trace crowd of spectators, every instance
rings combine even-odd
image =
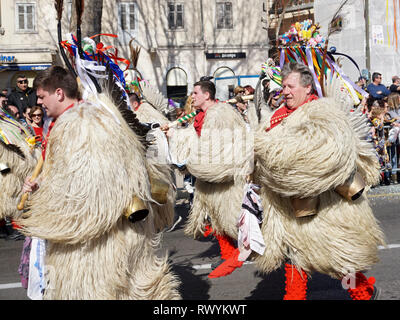
[[[373,142],[379,161],[381,168],[381,176],[382,174],[381,184],[388,185],[392,183],[400,183],[399,157],[400,147],[399,139],[400,121],[400,77],[396,76],[392,76],[392,83],[386,86],[382,82],[382,75],[378,72],[374,72],[371,77],[372,81],[365,89],[369,94],[368,98],[363,100],[360,106],[370,122],[371,126],[369,137]]]
[[[35,90],[29,86],[29,82],[26,76],[21,74],[17,76],[15,86],[13,89],[2,89],[0,95],[0,107],[3,112],[9,116],[11,116],[29,130],[33,137],[34,135],[39,145],[42,139],[43,121],[45,114],[44,108],[37,104],[37,98]],[[25,238],[18,230],[18,226],[10,219],[0,220],[0,238],[4,238],[8,240],[22,240]]]

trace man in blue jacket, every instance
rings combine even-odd
[[[372,83],[371,83],[367,86],[367,90],[372,97],[376,99],[381,99],[389,95],[390,91],[387,87],[382,84],[381,85],[382,80],[382,76],[379,72],[374,72],[372,75]]]

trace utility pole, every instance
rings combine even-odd
[[[364,0],[364,11],[365,31],[366,50],[365,55],[366,53],[366,67],[368,71],[371,69],[370,54],[370,41],[369,22],[369,0]]]
[[[2,15],[1,8],[1,2],[0,5],[0,35],[4,35],[5,31],[5,30],[2,26],[2,18],[1,13]]]

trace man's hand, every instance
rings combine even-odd
[[[164,124],[160,126],[160,128],[165,134],[169,129],[169,128],[168,124]]]
[[[40,187],[35,179],[32,183],[31,178],[32,177],[27,177],[25,180],[25,181],[22,188],[23,193],[30,193],[35,191]]]

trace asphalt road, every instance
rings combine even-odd
[[[183,227],[188,211],[187,193],[180,192],[176,208],[177,212],[184,218],[174,231],[168,233],[164,233],[160,253],[168,251],[173,271],[178,275],[181,280],[180,292],[184,300],[281,300],[284,294],[284,274],[282,268],[268,275],[259,274],[251,262],[245,264],[230,275],[222,278],[210,279],[206,276],[210,273],[211,263],[219,259],[218,243],[211,238],[191,239],[183,234]],[[369,191],[368,195],[375,214],[385,232],[388,248],[379,248],[380,262],[365,274],[376,277],[376,286],[381,287],[381,300],[400,300],[400,276],[397,269],[400,264],[400,185],[396,185],[378,187]],[[27,300],[26,290],[21,287],[19,276],[17,272],[23,241],[7,241],[0,238],[0,300]],[[322,274],[313,274],[308,283],[307,299],[312,300],[350,300],[347,291],[343,289],[340,281],[332,279]]]

